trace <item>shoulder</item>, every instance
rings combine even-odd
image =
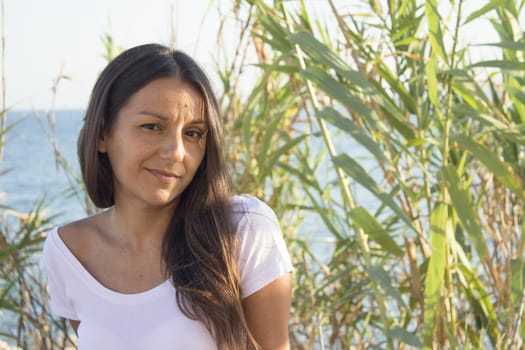
[[[238,226],[247,221],[256,221],[260,224],[264,224],[272,226],[275,228],[279,229],[278,220],[273,210],[263,201],[251,195],[242,194],[233,197],[233,204],[232,206],[234,219],[234,223]]]
[[[54,244],[55,247],[63,245],[66,248],[77,257],[81,257],[85,255],[88,250],[93,246],[97,237],[101,231],[101,225],[102,213],[94,216],[89,217],[63,225],[55,227],[48,235],[44,249],[44,253],[50,250],[50,246]]]
[[[78,240],[79,239],[85,239],[86,236],[90,236],[94,232],[100,231],[101,222],[101,218],[102,214],[91,216],[80,220],[69,223],[58,228],[58,234],[65,242]]]
[[[274,212],[266,203],[255,197],[248,195],[239,195],[234,197],[233,202],[233,220],[240,245],[241,255],[243,251],[252,251],[250,250],[266,247],[270,247],[281,244],[282,239],[282,234],[278,220]]]

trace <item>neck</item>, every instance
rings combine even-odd
[[[144,248],[150,249],[152,245],[160,249],[164,236],[173,214],[176,204],[175,203],[162,207],[150,207],[127,202],[121,203],[116,201],[115,205],[108,213],[109,226],[114,237],[120,241],[122,245],[134,250],[140,250]]]

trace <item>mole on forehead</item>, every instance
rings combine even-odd
[[[195,109],[195,111],[202,111],[204,108],[204,104],[202,99],[200,98],[193,98],[189,96],[182,96],[179,100],[175,102],[179,107],[179,108],[188,109]]]

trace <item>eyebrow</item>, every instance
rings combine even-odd
[[[168,118],[166,116],[158,114],[153,112],[147,111],[140,111],[138,114],[150,116],[152,116],[162,120],[167,120]]]
[[[168,120],[169,118],[165,116],[154,112],[146,111],[140,111],[138,114],[146,115],[155,117],[164,121]],[[188,124],[193,124],[191,125],[198,124],[207,124],[205,120],[203,119],[194,119]]]

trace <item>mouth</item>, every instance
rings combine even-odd
[[[158,169],[154,169],[146,168],[147,171],[158,179],[163,182],[170,183],[175,181],[179,179],[183,176],[183,171],[178,171],[174,172],[166,171]]]

